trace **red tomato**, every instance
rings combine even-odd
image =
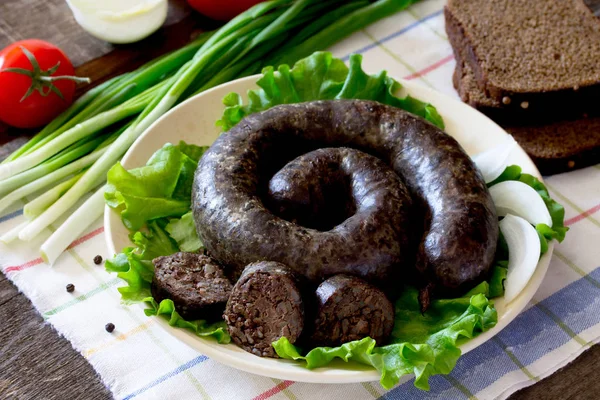
[[[0,120],[9,125],[20,128],[32,128],[41,126],[49,122],[72,103],[77,81],[86,80],[73,77],[74,69],[69,59],[60,49],[49,43],[35,39],[18,41],[0,51]],[[29,51],[34,58],[33,63],[22,48]],[[36,60],[39,67],[34,66]],[[62,77],[56,80],[51,78]],[[9,69],[16,69],[16,72]]]
[[[262,0],[188,0],[188,3],[196,10],[202,14],[216,20],[225,21],[232,19],[232,18],[256,4],[260,3]]]

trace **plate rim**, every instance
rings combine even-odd
[[[311,370],[299,366],[298,370],[279,369],[263,366],[258,367],[255,362],[249,361],[244,358],[238,358],[204,342],[211,339],[204,339],[184,330],[171,327],[164,318],[157,318],[157,325],[176,338],[198,351],[219,362],[246,372],[269,377],[312,383],[329,383],[333,384],[366,382],[379,380],[380,374],[375,369],[356,371],[345,369],[335,369],[319,368]],[[548,251],[540,258],[534,274],[530,279],[525,289],[511,302],[513,306],[500,316],[496,326],[482,333],[459,346],[463,355],[485,343],[501,331],[523,312],[539,288],[547,271],[555,244],[553,240],[548,246]],[[222,90],[226,87],[233,87],[232,91],[236,91],[235,86],[244,87],[249,84],[254,83],[263,75],[257,74],[225,83],[198,94],[190,98],[168,111],[147,128],[135,141],[122,158],[124,162],[135,153],[136,147],[155,127],[180,109],[186,107],[195,102],[201,97],[210,96],[213,92]],[[453,103],[458,107],[464,107],[478,114],[506,135],[509,134],[488,117],[464,103],[452,97],[414,82],[401,79],[397,79],[402,86],[401,92],[410,92],[416,90],[422,92],[428,92],[428,99],[437,97]],[[105,204],[103,223],[105,240],[110,254],[117,254],[113,239],[111,216],[115,212]],[[543,182],[543,178],[527,154],[518,146],[515,151],[522,153],[521,157],[526,157],[534,168],[531,172]],[[506,310],[502,298],[494,301],[495,306],[500,310]],[[296,363],[291,361],[279,359],[271,359],[279,363]],[[405,381],[411,378],[411,374],[400,380]],[[219,345],[220,346],[235,346],[235,344]],[[146,308],[141,302],[138,306]]]

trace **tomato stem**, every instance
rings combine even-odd
[[[35,91],[37,91],[41,96],[46,97],[51,93],[55,93],[59,97],[64,100],[64,96],[54,84],[53,82],[60,80],[67,80],[77,83],[91,83],[90,79],[86,77],[80,77],[63,75],[57,76],[51,76],[56,72],[60,66],[60,62],[46,71],[42,70],[35,56],[27,49],[23,46],[19,46],[25,56],[27,57],[31,64],[33,69],[31,70],[23,68],[8,68],[0,70],[0,73],[14,73],[24,75],[30,77],[32,81],[30,86],[20,101],[23,101]]]

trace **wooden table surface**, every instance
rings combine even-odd
[[[83,357],[73,349],[68,341],[58,335],[49,325],[45,324],[30,302],[0,272],[0,399],[108,399],[112,396]],[[192,13],[183,0],[171,0],[168,19],[165,27],[148,39],[140,43],[116,47],[91,37],[76,24],[64,0],[0,0],[0,49],[14,41],[29,38],[41,38],[57,45],[64,50],[77,68],[77,75],[91,77],[95,85],[117,74],[133,69],[158,55],[180,46],[201,29],[211,29],[215,27],[215,23]],[[600,399],[600,346],[594,346],[569,365],[543,380],[512,395],[511,400],[538,399]],[[0,160],[23,142],[31,132],[16,131],[0,127]],[[596,0],[586,1],[600,3]]]

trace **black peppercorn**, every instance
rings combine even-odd
[[[93,262],[97,265],[101,264],[103,260],[102,256],[98,255],[96,255],[93,260]]]
[[[114,331],[115,327],[116,326],[112,323],[109,323],[105,325],[105,330],[110,333],[112,333]]]
[[[66,285],[66,291],[70,293],[74,291],[75,290],[75,286],[72,284],[70,283]]]

